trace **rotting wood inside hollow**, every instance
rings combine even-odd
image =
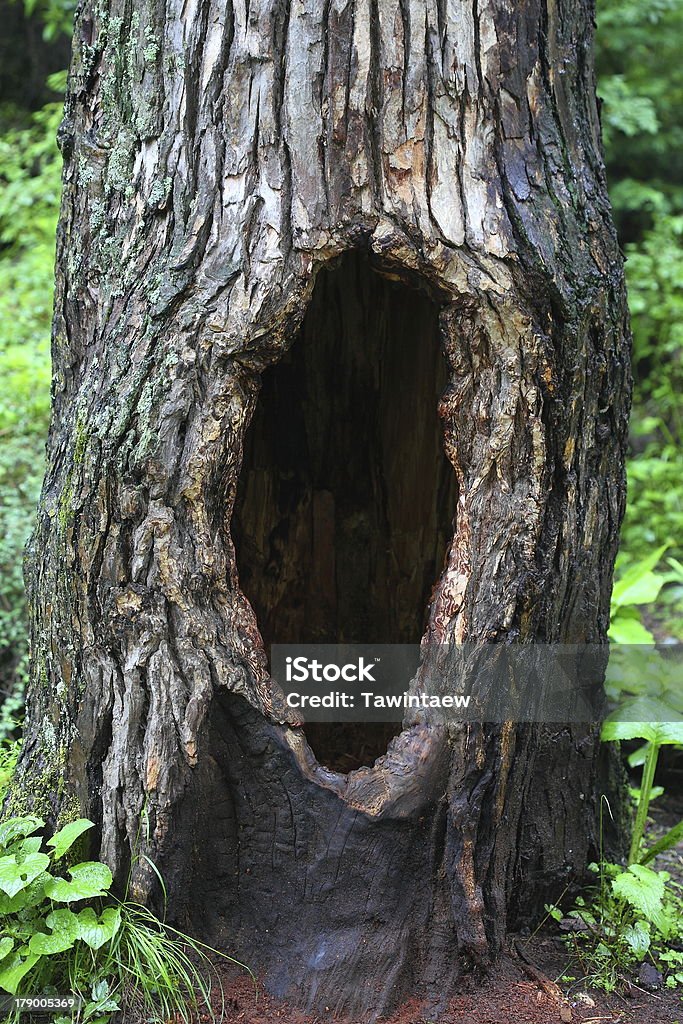
[[[261,395],[247,436],[233,525],[241,585],[254,607],[266,648],[273,643],[418,643],[423,633],[431,591],[442,568],[456,504],[456,478],[445,455],[436,405],[448,379],[440,347],[437,304],[423,292],[376,273],[361,254],[346,256],[336,269],[320,272],[304,322],[283,359],[263,373]],[[319,762],[342,772],[373,763],[401,727],[395,725],[308,725],[305,734]]]

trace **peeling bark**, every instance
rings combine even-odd
[[[284,357],[302,324],[318,275],[345,254],[360,252],[383,275],[427,290],[435,303],[449,380],[439,406],[445,447],[457,484],[457,525],[430,603],[425,640],[605,641],[612,569],[624,499],[623,462],[629,389],[628,336],[622,268],[606,195],[591,56],[592,4],[586,1],[452,0],[253,0],[249,3],[85,0],[79,9],[61,144],[65,158],[53,340],[53,410],[45,484],[26,569],[32,616],[32,671],[25,745],[11,806],[35,806],[57,818],[78,808],[100,823],[100,852],[121,879],[127,872],[143,808],[151,825],[142,845],[166,877],[175,912],[259,968],[276,991],[364,1015],[387,1007],[408,986],[444,994],[464,967],[484,964],[503,945],[507,923],[532,912],[584,865],[595,835],[598,770],[596,729],[577,727],[406,728],[373,767],[341,776],[316,762],[302,732],[275,708],[260,627],[239,582],[231,523],[242,457],[264,370]],[[152,899],[156,879],[138,862],[134,875],[137,894]]]

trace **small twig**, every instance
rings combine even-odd
[[[653,992],[650,992],[642,988],[629,979],[622,978],[622,980],[625,980],[631,988],[633,988],[640,992],[644,995],[650,998],[656,999],[661,1001],[662,997],[657,995]]]
[[[529,959],[519,944],[514,942],[513,947],[521,961],[521,968],[526,975],[539,986],[539,988],[557,1002],[560,1006],[561,1017],[563,1021],[571,1021],[572,1017],[571,1008],[568,1001],[559,986],[538,969]]]

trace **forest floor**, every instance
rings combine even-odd
[[[544,989],[540,973],[537,980],[530,979],[520,958],[510,955],[501,959],[484,980],[465,979],[461,992],[438,1010],[416,999],[409,999],[392,1015],[380,1018],[379,1024],[567,1024],[683,1024],[683,1001],[680,995],[668,990],[650,994],[634,987],[623,993],[610,995],[573,984],[568,994],[559,998]],[[327,1012],[309,1015],[261,991],[256,996],[253,983],[248,976],[229,973],[223,980],[223,1022],[231,1024],[360,1024]],[[531,963],[548,980],[560,975],[566,965],[567,955],[554,938],[540,938],[527,943],[525,950]],[[219,999],[215,1008],[216,1018],[221,1021],[221,1007]]]

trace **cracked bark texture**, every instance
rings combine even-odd
[[[239,585],[230,523],[247,427],[258,399],[261,372],[285,353],[303,320],[318,272],[357,250],[381,273],[428,290],[436,305],[449,382],[440,402],[445,448],[457,479],[457,525],[430,606],[426,640],[605,641],[614,554],[624,500],[623,462],[629,387],[627,322],[621,260],[611,222],[601,154],[591,53],[593,9],[587,0],[219,0],[84,0],[78,10],[61,145],[65,159],[53,339],[53,410],[46,477],[26,569],[32,614],[32,668],[25,744],[10,807],[39,809],[56,819],[83,812],[99,823],[99,853],[123,880],[144,812],[141,846],[165,874],[175,916],[245,959],[280,993],[367,1017],[389,1006],[407,987],[445,994],[465,967],[483,964],[503,946],[507,924],[531,914],[583,867],[594,839],[598,776],[596,728],[496,726],[445,731],[412,724],[373,767],[344,777],[317,764],[301,731],[279,713],[255,616]],[[138,859],[133,876],[136,894],[153,900],[155,878]]]

